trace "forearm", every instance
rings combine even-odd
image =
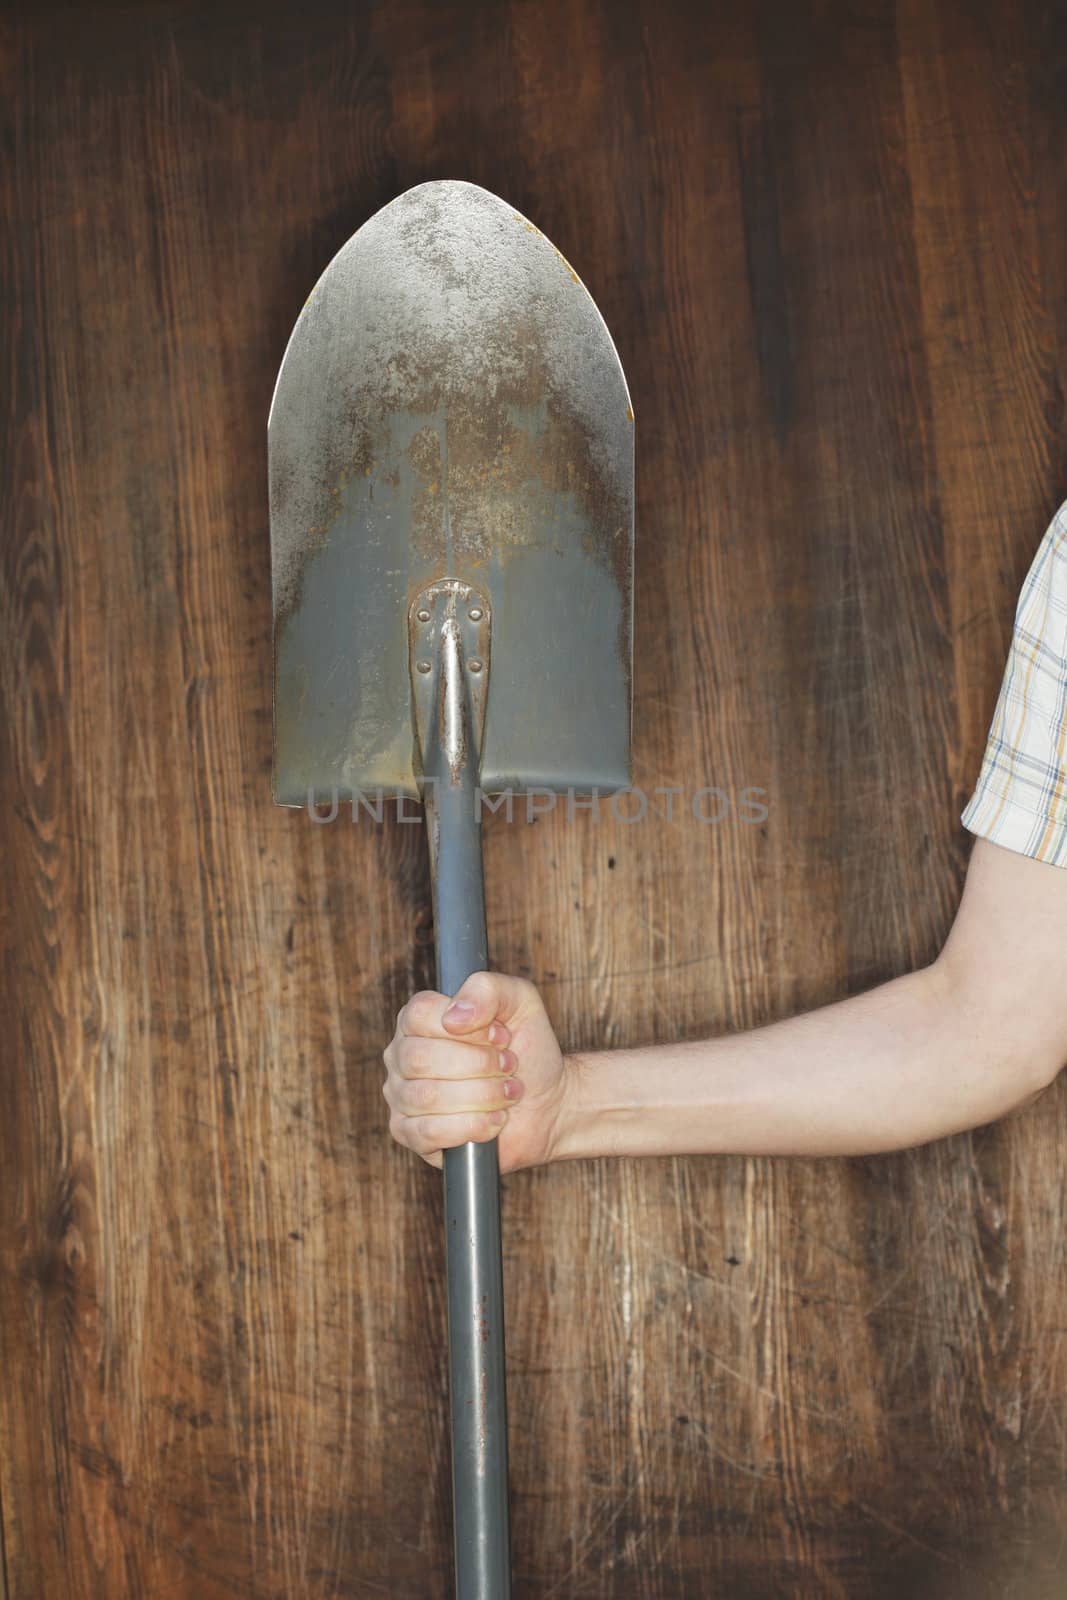
[[[1002,1031],[990,1028],[981,1006],[956,992],[937,963],[848,1000],[754,1031],[699,1042],[568,1056],[569,1100],[560,1125],[557,1158],[713,1153],[825,1155],[865,1154],[913,1146],[992,1121],[1033,1099],[1046,1081],[1035,1065],[1004,1051]]]

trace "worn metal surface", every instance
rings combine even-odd
[[[535,226],[503,201],[470,183],[442,181],[420,185],[397,198],[366,222],[333,259],[309,298],[293,331],[278,378],[269,423],[270,497],[275,650],[274,794],[278,803],[296,805],[359,789],[417,796],[408,667],[407,611],[417,592],[445,576],[467,581],[488,595],[494,618],[494,663],[480,778],[483,789],[619,787],[629,782],[633,518],[633,415],[625,379],[609,333],[577,274]]]

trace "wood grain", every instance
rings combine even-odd
[[[0,1525],[7,1600],[327,1600],[374,1594],[436,1600],[452,1592],[440,1179],[388,1139],[380,1057],[397,1007],[433,973],[429,886],[421,829],[397,821],[321,826],[270,804],[270,621],[264,426],[277,364],[306,293],[339,244],[392,195],[428,177],[462,176],[504,195],[543,228],[582,274],[614,332],[635,399],[639,459],[635,779],[651,800],[643,822],[492,819],[485,836],[493,964],[537,979],[567,1045],[622,1044],[752,1026],[868,987],[932,957],[952,920],[970,846],[957,818],[976,775],[1023,573],[1067,485],[1066,21],[1057,7],[1004,0],[725,4],[413,0],[294,8],[107,5],[9,9],[0,25],[0,262],[3,945],[0,1195]],[[1067,1582],[1067,1272],[1062,1083],[1026,1115],[916,1151],[864,1160],[675,1159],[571,1164],[504,1180],[516,1599],[1052,1600]],[[717,786],[725,819],[702,825],[685,797]],[[767,820],[743,821],[744,789],[763,790]]]

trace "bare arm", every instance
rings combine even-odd
[[[843,1002],[755,1031],[702,1042],[573,1057],[570,1102],[558,1142],[558,1159],[604,1154],[637,1155],[677,1153],[860,1154],[913,1146],[998,1119],[1035,1098],[1054,1078],[1067,1055],[1067,872],[979,840],[974,847],[961,907],[944,949],[933,965]]]
[[[468,980],[476,1009],[461,1026],[472,1042],[464,1046],[441,1021],[445,997],[418,997],[439,1045],[416,1039],[405,1048],[420,1077],[448,1076],[442,1092],[423,1084],[406,1100],[404,1051],[395,1052],[385,1096],[395,1108],[416,1113],[394,1118],[393,1135],[431,1158],[421,1135],[420,1097],[435,1096],[432,1147],[500,1135],[501,1170],[548,1161],[600,1156],[714,1153],[836,1155],[870,1153],[912,1146],[993,1121],[1030,1102],[1053,1080],[1067,1056],[1067,871],[977,839],[961,905],[944,950],[932,965],[859,996],[755,1031],[690,1043],[561,1057],[535,989],[493,974]],[[512,1074],[528,1091],[509,1111],[508,1125],[447,1135],[450,1098],[470,1116],[472,1106],[505,1106],[502,1074],[473,1060],[494,1016],[505,1033]]]

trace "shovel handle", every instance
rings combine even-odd
[[[445,1150],[443,1160],[445,1209],[454,1540],[457,1600],[511,1600],[503,1287],[498,1156],[496,1139]],[[412,682],[422,763],[423,795],[428,828],[435,927],[437,988],[452,996],[472,973],[485,969],[488,960],[477,769],[488,660],[488,609],[485,599],[467,585],[448,579],[419,594],[411,608]]]
[[[511,1594],[503,1286],[497,1141],[493,1139],[444,1150],[444,1177],[456,1600],[507,1600]],[[440,992],[453,995],[469,975],[487,967],[487,949],[480,827],[475,814],[473,784],[441,782],[428,808],[436,929],[437,982]]]

